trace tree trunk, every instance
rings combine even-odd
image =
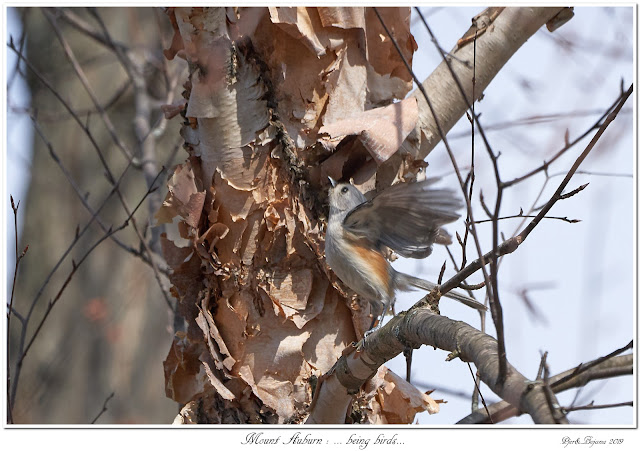
[[[163,358],[156,351],[158,342],[170,343],[171,337],[166,332],[167,308],[157,303],[160,295],[152,272],[140,259],[130,258],[123,262],[121,248],[107,245],[95,248],[94,257],[81,266],[47,323],[22,368],[13,411],[15,423],[85,423],[95,416],[109,393],[118,387],[103,421],[115,423],[134,422],[167,422],[167,412],[174,404],[158,395],[163,379],[136,369]],[[38,297],[26,338],[33,334],[35,320],[41,316],[71,270],[71,257],[76,260],[112,226],[123,220],[122,205],[113,197],[93,225],[56,272],[57,262],[74,240],[75,227],[84,228],[91,216],[78,200],[78,196],[85,196],[86,202],[94,208],[106,199],[113,187],[103,175],[105,170],[87,136],[53,94],[31,70],[25,69],[32,93],[31,110],[43,136],[34,132],[34,150],[28,196],[21,205],[25,212],[21,249],[29,245],[29,257],[22,260],[14,307],[25,316],[34,299]],[[127,77],[114,54],[66,24],[54,9],[21,8],[26,39],[26,58],[50,85],[78,114],[113,172],[119,175],[127,163],[95,111],[94,106],[75,73],[52,26],[54,21],[61,29],[101,104],[106,106],[120,140],[127,143],[136,142],[132,127],[135,111]],[[161,45],[157,37],[156,17],[147,9],[123,9],[106,8],[95,10],[113,35],[161,57]],[[131,176],[119,186],[124,198],[139,199],[147,189],[142,178]],[[171,124],[168,133],[157,144],[158,157],[164,162],[174,144],[176,131]],[[11,321],[11,366],[15,368],[21,337],[18,321]],[[118,235],[121,241],[136,243],[134,233],[126,230]],[[82,9],[74,9],[74,14],[93,25],[93,18]],[[81,193],[75,192],[59,166],[65,167]],[[41,295],[36,295],[50,274],[51,281]],[[19,155],[23,148],[13,149]],[[54,160],[51,149],[60,161]]]
[[[177,8],[168,10],[176,34],[165,56],[187,58],[191,69],[184,96],[188,100],[182,132],[190,158],[177,168],[169,185],[169,193],[157,217],[160,223],[177,223],[177,231],[162,237],[164,254],[173,271],[173,292],[188,323],[187,332],[177,334],[165,363],[167,395],[185,405],[176,423],[299,423],[306,420],[317,378],[329,371],[349,344],[359,338],[371,322],[369,303],[360,300],[331,273],[324,260],[323,239],[326,216],[327,175],[337,179],[350,179],[365,192],[388,185],[394,180],[413,180],[424,165],[422,160],[437,141],[429,130],[427,106],[419,93],[401,102],[412,87],[412,78],[373,8]],[[338,421],[370,423],[410,423],[418,411],[438,412],[438,403],[382,366],[362,387],[349,410],[340,411]],[[548,8],[506,8],[507,25],[498,22],[478,42],[505,39],[497,31],[506,27],[518,36],[503,49],[478,45],[478,59],[499,53],[497,63],[485,68],[476,98],[519,45],[560,10]],[[428,92],[438,96],[437,113],[446,112],[446,131],[463,115],[468,106],[450,99],[459,96],[447,69],[437,68],[438,84],[424,83]],[[380,16],[409,63],[416,46],[409,30],[410,8],[379,8]],[[514,30],[514,17],[529,24]],[[443,82],[449,89],[435,91]],[[461,57],[468,58],[468,45]]]

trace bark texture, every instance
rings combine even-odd
[[[325,265],[323,247],[327,178],[351,179],[363,192],[416,178],[423,168],[426,152],[415,136],[427,136],[431,146],[436,140],[428,133],[424,100],[417,95],[400,102],[413,86],[411,76],[373,9],[369,8],[173,8],[168,11],[176,33],[165,56],[186,58],[192,70],[185,85],[182,135],[190,158],[175,170],[166,200],[157,216],[159,222],[176,226],[163,239],[164,254],[173,270],[172,289],[190,326],[185,333],[177,333],[165,364],[167,395],[185,405],[176,423],[209,422],[300,423],[306,419],[316,379],[331,369],[348,345],[360,337],[370,323],[369,304],[358,302]],[[418,411],[438,412],[438,403],[380,365],[355,398],[350,412],[345,408],[333,413],[331,422],[410,423]],[[409,30],[410,8],[380,8],[379,14],[410,65],[416,45]],[[526,9],[537,21],[524,28],[508,53],[481,77],[484,88],[514,50],[555,12]],[[447,113],[448,128],[466,111],[458,101],[454,110]],[[457,93],[457,87],[441,93],[443,100]],[[447,75],[441,68],[437,87]],[[502,50],[482,47],[487,54]]]

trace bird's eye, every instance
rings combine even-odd
[[[342,188],[341,191],[343,193],[347,193],[348,191],[348,186],[347,188],[346,186]]]

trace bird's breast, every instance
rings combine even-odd
[[[326,254],[327,262],[336,275],[346,284],[360,295],[370,299],[384,299],[393,295],[393,289],[391,285],[391,269],[389,263],[380,252],[372,248],[371,243],[364,238],[356,237],[343,230],[338,230],[339,235],[332,234],[326,241]]]

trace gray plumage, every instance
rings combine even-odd
[[[458,211],[463,204],[451,189],[433,187],[434,180],[412,183],[401,183],[386,189],[369,201],[355,186],[347,183],[336,183],[331,179],[333,187],[329,193],[330,212],[325,243],[325,253],[328,264],[339,278],[360,295],[375,303],[384,302],[383,316],[394,297],[395,290],[407,291],[416,288],[430,290],[436,287],[434,283],[396,271],[385,261],[386,280],[381,280],[375,271],[380,269],[380,256],[367,253],[368,258],[364,262],[362,252],[356,252],[356,246],[364,246],[381,254],[386,246],[404,257],[424,258],[431,254],[434,243],[447,244],[451,242],[450,235],[440,227],[459,218]],[[484,305],[467,296],[454,292],[449,292],[444,295],[475,309],[486,310]]]
[[[451,244],[450,235],[440,227],[459,219],[457,212],[463,205],[451,190],[443,188],[432,188],[433,180],[426,181],[414,183],[400,183],[387,188],[371,200],[357,204],[345,217],[343,224],[346,229],[360,236],[365,236],[378,246],[383,245],[390,248],[403,257],[416,258],[424,258],[432,254],[432,244]]]

